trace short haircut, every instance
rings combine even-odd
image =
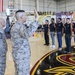
[[[70,20],[70,18],[67,18],[67,20]]]
[[[44,20],[47,22],[49,22],[49,20]]]
[[[50,19],[54,21],[56,19],[52,18]]]
[[[23,10],[18,10],[17,12],[16,10],[15,16],[18,21],[19,17],[21,17],[25,11]]]
[[[26,12],[23,10],[20,10],[16,11],[16,14],[20,12]]]
[[[63,19],[59,18],[57,18],[61,20],[60,21]]]

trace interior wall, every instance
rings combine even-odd
[[[66,11],[75,11],[75,0],[61,0],[59,1],[57,0],[57,4],[56,2],[57,6],[57,12]]]
[[[26,11],[33,11],[33,10],[36,6],[36,0],[22,0],[22,3],[21,3],[21,0],[14,0],[14,3],[15,9],[21,9],[21,4],[22,4],[22,9],[24,9]],[[56,1],[52,0],[39,0],[39,4],[38,8],[39,6],[39,11],[51,11],[56,12]],[[8,9],[8,1],[10,0],[4,0],[4,11],[5,11],[7,7]]]
[[[52,0],[39,0],[39,11],[49,11],[56,12],[56,1]]]
[[[39,10],[37,11],[42,11],[40,12],[47,11],[57,12],[66,11],[75,11],[75,0],[38,0],[39,5],[38,6]],[[36,6],[36,0],[22,0],[22,3],[21,3],[21,0],[14,0],[14,8],[17,9],[21,9],[21,4],[22,4],[22,9],[24,9],[26,11],[33,11],[33,10]],[[8,8],[8,1],[10,0],[4,0],[4,12],[6,11],[6,8]],[[0,14],[2,14],[1,12]],[[3,13],[3,14],[4,14],[4,13]]]

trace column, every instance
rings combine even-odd
[[[36,0],[36,8],[38,12],[39,10],[39,0]]]
[[[20,8],[22,11],[22,0],[20,0]]]

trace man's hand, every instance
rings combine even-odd
[[[38,20],[38,14],[35,8],[34,10],[34,14],[35,20]]]

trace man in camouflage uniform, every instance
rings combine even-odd
[[[15,75],[30,75],[30,48],[29,44],[28,37],[32,36],[37,29],[39,25],[38,20],[38,15],[35,9],[34,11],[35,21],[32,23],[31,23],[29,27],[25,24],[24,23],[26,22],[26,18],[25,11],[23,10],[18,10],[16,13],[16,17],[17,21],[13,26],[11,29],[11,33],[12,47],[13,50],[12,51],[13,56],[15,65]]]
[[[7,49],[7,45],[4,32],[3,29],[4,25],[5,27],[5,22],[3,18],[0,18],[0,75],[4,75],[6,66],[6,57]]]

